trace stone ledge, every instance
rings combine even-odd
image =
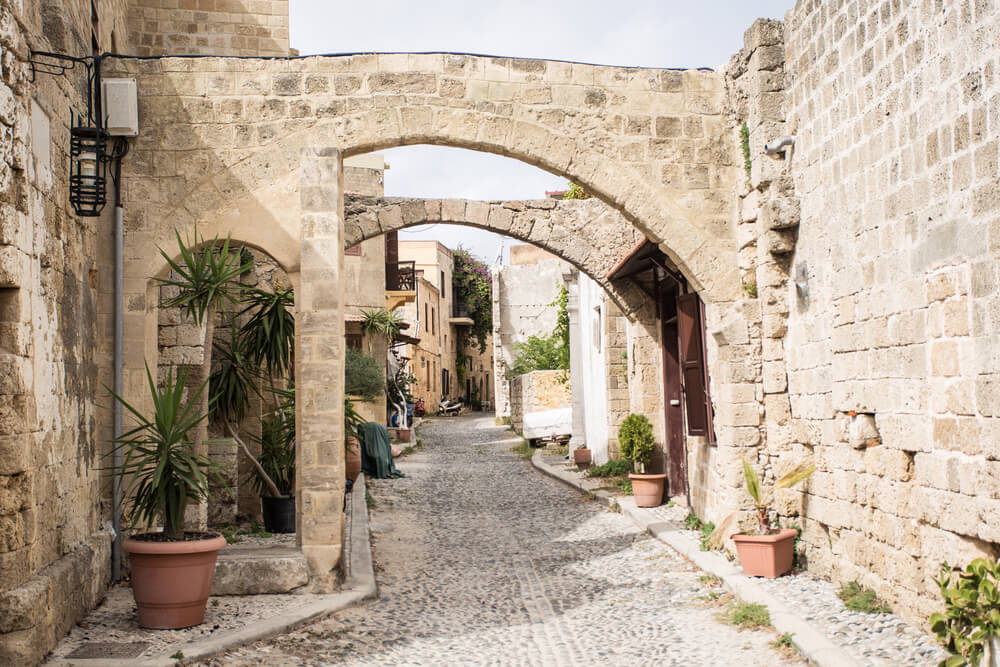
[[[308,564],[301,551],[292,547],[242,547],[225,547],[218,557],[211,591],[211,595],[252,595],[289,593],[307,584],[309,580]]]
[[[101,532],[92,535],[74,550],[45,568],[23,585],[0,593],[0,665],[37,664],[44,657],[81,617],[102,599],[110,578],[111,542],[109,533]]]

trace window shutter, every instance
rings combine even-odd
[[[677,297],[677,310],[681,368],[684,384],[688,430],[689,435],[707,436],[710,441],[714,441],[714,434],[712,428],[711,402],[708,394],[703,338],[703,313],[700,300],[697,294],[684,294]]]

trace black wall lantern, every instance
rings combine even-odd
[[[106,153],[107,136],[101,128],[85,125],[83,117],[78,115],[76,122],[71,123],[70,150],[69,198],[76,214],[85,217],[94,217],[99,216],[106,202],[107,185],[106,181],[107,163],[109,159]]]
[[[107,164],[123,156],[127,148],[127,142],[116,142],[114,151],[107,151],[108,139],[101,110],[100,81],[100,56],[80,58],[51,52],[31,51],[32,82],[37,72],[60,75],[74,69],[78,62],[86,68],[87,113],[75,115],[71,110],[69,189],[69,200],[76,214],[83,217],[98,217],[101,213],[107,200]]]

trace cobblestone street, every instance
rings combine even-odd
[[[418,432],[425,446],[398,462],[408,478],[372,481],[372,523],[380,599],[280,637],[233,651],[212,662],[218,665],[313,665],[326,664],[377,665],[534,664],[538,665],[639,664],[706,665],[723,664],[760,665],[791,664],[767,645],[776,638],[770,631],[740,631],[715,619],[723,607],[708,602],[713,589],[700,580],[700,572],[671,549],[636,529],[627,519],[583,498],[579,493],[538,473],[509,449],[518,442],[505,427],[494,427],[492,418],[470,417],[434,420]]]

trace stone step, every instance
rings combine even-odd
[[[211,595],[246,595],[291,593],[309,582],[307,559],[298,548],[291,546],[281,546],[239,545],[228,545],[219,552]]]

